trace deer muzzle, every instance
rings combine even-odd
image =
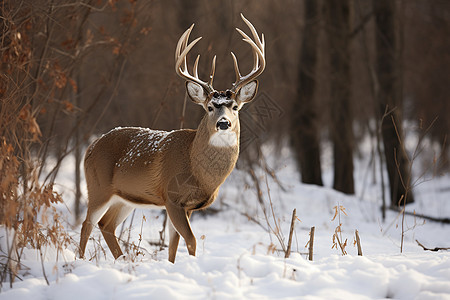
[[[226,130],[230,128],[231,127],[231,123],[227,118],[223,117],[216,123],[216,130]]]

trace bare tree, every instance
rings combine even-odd
[[[330,0],[325,0],[326,7],[327,33],[329,48],[330,65],[331,69],[330,80],[331,87],[330,106],[331,121],[329,129],[330,133],[330,137],[333,144],[334,168],[334,181],[333,188],[348,194],[354,194],[353,163],[353,148],[354,140],[352,124],[353,119],[350,100],[351,94],[350,53],[349,47],[350,33],[350,14],[351,6],[349,0],[338,1]]]
[[[306,0],[304,8],[304,17],[305,23],[303,31],[301,50],[298,71],[297,98],[293,103],[291,114],[291,142],[298,165],[300,170],[302,182],[312,184],[323,185],[321,173],[319,132],[317,127],[318,115],[315,105],[315,95],[316,83],[315,74],[317,65],[318,53],[317,49],[319,28],[318,26],[319,16],[318,3],[314,0]]]
[[[411,176],[409,169],[409,163],[403,142],[404,142],[402,126],[402,105],[401,78],[402,66],[398,63],[401,56],[399,44],[397,28],[395,20],[396,16],[396,2],[388,0],[374,0],[373,5],[376,21],[376,34],[375,38],[376,46],[376,71],[378,80],[379,88],[377,96],[377,100],[381,114],[385,116],[381,125],[382,136],[384,147],[384,151],[390,186],[391,202],[391,207],[397,207],[403,199],[407,203],[414,202],[413,194],[409,191],[408,182]]]
[[[433,126],[429,130],[428,138],[441,147],[442,151],[440,159],[436,162],[437,172],[448,171],[450,166],[449,159],[448,136],[450,132],[450,108],[450,96],[448,92],[450,81],[448,74],[450,67],[450,43],[450,23],[448,19],[450,12],[450,5],[437,5],[433,2],[416,0],[404,2],[405,21],[404,26],[404,51],[405,71],[404,80],[405,98],[411,99],[411,111],[407,111],[407,116],[418,123],[418,128],[425,128],[433,122]],[[407,65],[406,62],[415,62]],[[432,98],[432,105],[429,104]]]

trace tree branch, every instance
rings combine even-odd
[[[428,220],[445,224],[450,224],[450,218],[439,218],[426,215],[422,214],[417,214],[419,213],[405,211],[404,213],[407,215],[413,216]],[[398,212],[403,212],[403,209],[400,209],[396,207],[390,207],[391,210]]]
[[[428,248],[426,247],[422,244],[416,239],[417,244],[423,248],[423,250],[427,251],[431,251],[436,252],[440,250],[450,250],[450,247],[442,247]]]

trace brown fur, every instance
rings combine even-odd
[[[118,225],[122,223],[133,207],[122,202],[108,203],[113,195],[119,196],[131,204],[140,205],[155,205],[167,209],[171,221],[176,230],[172,230],[169,260],[174,261],[179,237],[178,232],[186,240],[190,255],[195,255],[195,238],[191,231],[188,217],[192,211],[208,207],[216,197],[220,186],[234,168],[239,152],[238,141],[235,147],[220,148],[209,145],[209,139],[215,128],[215,121],[205,115],[197,130],[178,130],[170,132],[163,132],[140,128],[119,128],[111,131],[95,141],[87,150],[85,158],[85,170],[89,201],[87,216],[82,227],[80,246],[80,256],[83,257],[88,238],[94,225],[98,223],[104,237],[115,258],[120,257],[122,253],[114,233]],[[239,122],[237,118],[233,128],[239,138]],[[104,209],[104,215],[100,216]]]

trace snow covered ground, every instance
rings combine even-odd
[[[380,209],[381,195],[379,184],[374,184],[373,171],[367,168],[367,161],[357,162],[355,174],[357,192],[355,196],[346,196],[329,188],[300,184],[294,166],[287,153],[271,154],[270,164],[275,167],[282,188],[270,178],[260,173],[264,199],[270,225],[274,228],[276,219],[286,242],[288,236],[292,210],[296,207],[298,219],[290,258],[285,259],[279,242],[273,233],[267,231],[268,225],[258,201],[253,182],[241,171],[235,170],[223,186],[219,197],[213,205],[220,212],[205,216],[193,213],[192,226],[197,239],[197,257],[190,257],[181,239],[175,265],[167,261],[167,249],[161,251],[148,243],[158,240],[162,219],[159,211],[136,211],[131,229],[130,242],[138,244],[141,231],[143,239],[140,243],[143,253],[114,261],[99,232],[95,228],[88,245],[87,260],[75,259],[75,244],[59,256],[51,248],[46,251],[44,266],[50,285],[46,285],[39,257],[35,251],[26,249],[22,262],[26,267],[12,288],[4,284],[0,299],[67,299],[316,299],[450,299],[450,251],[429,252],[418,246],[416,240],[428,247],[450,247],[450,226],[407,216],[405,220],[405,239],[403,253],[400,253],[402,218],[392,211],[387,213],[386,220],[382,220]],[[443,218],[450,218],[450,175],[422,183],[415,188],[416,203],[407,210]],[[57,181],[70,209],[73,196],[70,163]],[[348,240],[347,255],[343,256],[339,249],[333,248],[333,237],[340,216],[342,238]],[[314,261],[307,260],[307,244],[311,226],[315,226]],[[357,249],[353,244],[355,228],[360,232],[363,256],[357,256]],[[74,241],[79,242],[80,225],[70,228]],[[344,206],[346,215],[342,212],[332,221],[335,214],[334,206]],[[126,223],[122,239],[128,239],[130,217]],[[325,171],[325,181],[330,187],[331,172]],[[66,207],[61,206],[69,221],[72,219]],[[275,211],[270,213],[269,194]],[[325,170],[330,169],[324,161]]]

